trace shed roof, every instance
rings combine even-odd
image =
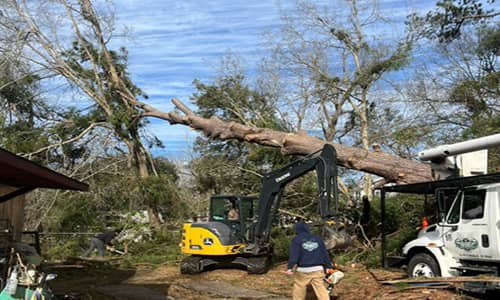
[[[4,149],[0,148],[0,184],[23,188],[27,190],[38,188],[61,189],[85,191],[88,191],[89,187],[88,185],[42,166],[16,155]]]
[[[390,186],[386,186],[380,189],[386,192],[408,193],[415,194],[433,194],[437,188],[457,188],[457,189],[484,184],[496,183],[500,182],[500,173],[493,173],[491,174],[456,178],[436,181],[424,182],[411,184]]]

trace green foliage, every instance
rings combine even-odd
[[[258,178],[256,178],[250,174],[242,171],[234,166],[240,163],[220,155],[208,154],[196,159],[191,162],[191,167],[195,175],[195,181],[197,190],[202,193],[207,192],[215,194],[232,193],[230,194],[246,193],[250,190],[250,186],[258,184]]]
[[[128,51],[123,47],[115,51],[106,48],[101,40],[102,36],[94,29],[91,33],[96,34],[87,39],[80,36],[78,40],[74,41],[70,47],[60,54],[66,64],[77,76],[69,76],[63,71],[61,75],[66,77],[72,82],[85,91],[95,104],[89,111],[89,116],[94,117],[94,121],[102,122],[112,128],[115,136],[119,141],[124,142],[129,151],[129,155],[139,176],[148,176],[148,170],[152,168],[150,161],[146,158],[149,154],[143,143],[148,143],[149,147],[161,146],[161,142],[154,136],[144,136],[142,131],[148,122],[146,118],[140,117],[141,111],[137,104],[139,98],[148,99],[147,95],[133,83],[128,72]],[[91,24],[91,28],[100,28],[99,22],[89,7],[82,6],[82,17]]]
[[[235,141],[226,141],[222,142],[210,139],[199,138],[196,144],[196,149],[201,155],[191,162],[191,167],[194,172],[196,188],[200,193],[229,194],[255,194],[260,192],[261,184],[261,178],[256,174],[263,174],[279,168],[295,158],[284,157],[278,149],[272,149],[255,145],[245,144]],[[196,81],[198,92],[194,97],[194,101],[197,105],[202,116],[209,117],[216,116],[228,121],[234,121],[251,125],[286,131],[285,124],[276,117],[276,111],[266,95],[253,89],[246,84],[242,75],[238,74],[221,78],[213,85],[206,85]],[[317,198],[317,190],[314,176],[305,176],[290,184],[287,188],[282,201],[281,208],[298,208],[308,206],[308,212],[316,213],[317,203],[311,198]]]
[[[433,135],[435,130],[428,124],[427,120],[418,119],[409,121],[408,116],[393,107],[387,107],[380,110],[376,105],[370,112],[370,134],[379,145],[383,145],[385,151],[389,149],[397,155],[411,159],[415,157],[416,150],[425,146],[429,143],[433,141]]]
[[[428,207],[424,207],[425,202],[422,196],[399,194],[401,195],[389,196],[386,200],[386,234],[391,235],[387,239],[387,251],[391,254],[399,254],[405,244],[411,240],[415,239],[421,224],[422,217],[425,216],[431,219],[434,214],[434,208],[432,203],[429,199]],[[381,224],[380,211],[380,199],[376,199],[372,202],[373,214],[372,225]],[[367,255],[367,260],[372,260],[376,262],[380,264],[380,260],[377,262],[376,258],[370,257],[373,255],[380,257],[380,253]],[[378,232],[382,229],[379,225]],[[377,249],[377,253],[381,250]]]
[[[404,245],[417,237],[418,230],[420,229],[420,226],[416,227],[412,227],[405,224],[401,228],[398,233],[390,237],[387,241],[387,245],[388,255],[401,255],[401,252]]]
[[[430,200],[426,207],[424,207],[424,198],[411,195],[397,194],[386,198],[386,217],[387,251],[388,255],[400,255],[403,246],[410,241],[416,238],[421,224],[422,217],[425,216],[432,220],[434,212],[433,202]],[[357,263],[362,263],[369,267],[380,267],[381,261],[380,239],[381,235],[380,198],[375,198],[371,203],[371,217],[368,223],[364,226],[365,230],[365,234],[369,237],[374,248],[364,248],[357,251],[335,251],[336,262],[340,264]],[[358,240],[363,238],[361,232],[357,232]]]
[[[496,60],[498,56],[500,47],[500,27],[497,26],[493,27],[481,27],[476,30],[478,45],[468,53],[468,59],[477,62],[478,68],[474,70],[474,76],[463,77],[455,82],[450,92],[449,98],[451,102],[463,105],[471,115],[471,117],[490,116],[494,110],[490,107],[491,99],[498,99],[500,82],[500,73],[497,69]]]
[[[412,47],[411,42],[404,42],[399,45],[396,50],[387,57],[383,57],[382,53],[371,48],[367,55],[371,56],[372,61],[368,63],[359,70],[357,72],[356,84],[358,84],[363,90],[368,88],[385,73],[401,69],[409,64]]]
[[[44,126],[40,125],[40,121],[46,122],[51,110],[37,95],[39,91],[39,77],[30,73],[28,69],[19,62],[13,62],[8,59],[2,59],[0,56],[0,64],[3,68],[0,72],[0,129],[2,133],[0,136],[0,145],[5,148],[15,153],[28,153],[33,151],[46,145],[48,141]]]
[[[240,143],[236,141],[228,141],[222,142],[210,139],[200,138],[196,141],[195,150],[201,155],[190,163],[194,172],[196,187],[199,192],[242,194],[258,192],[260,185],[260,177],[255,175],[268,171],[275,166],[285,163],[289,160],[285,158],[275,149],[269,149],[258,146]],[[195,84],[198,91],[193,97],[193,101],[198,107],[200,115],[206,117],[216,116],[227,121],[234,121],[251,125],[276,129],[284,129],[284,124],[275,117],[276,110],[270,103],[268,96],[253,89],[245,83],[244,76],[237,74],[221,78],[213,84],[208,85],[195,80]],[[262,166],[270,166],[269,170],[264,170]]]
[[[68,108],[57,112],[61,120],[53,125],[50,129],[49,134],[56,137],[59,141],[65,141],[76,138],[78,136],[94,122],[101,122],[105,118],[92,106],[87,112],[82,112],[82,110],[75,107],[70,107]],[[62,167],[70,168],[90,154],[92,150],[87,143],[87,139],[83,138],[72,143],[68,143],[64,144],[50,152],[51,160],[53,164],[58,164]],[[87,134],[91,135],[92,131]]]
[[[76,232],[85,231],[92,228],[95,229],[100,227],[104,220],[103,213],[99,214],[98,211],[104,209],[103,207],[99,207],[98,203],[90,200],[90,197],[84,194],[78,194],[59,204],[64,206],[64,209],[55,209],[53,215],[57,221],[52,224],[51,230],[65,232]]]
[[[136,119],[138,111],[122,98],[125,96],[124,90],[130,91],[135,97],[147,97],[131,80],[127,71],[128,63],[128,53],[125,48],[121,48],[117,51],[105,50],[100,50],[89,41],[74,41],[72,47],[63,52],[62,55],[66,63],[74,70],[78,73],[80,81],[84,83],[96,95],[94,100],[99,106],[99,114],[114,127],[115,133],[120,137],[130,139],[136,138],[138,129],[144,125],[145,121]],[[112,78],[110,69],[111,65],[115,69],[125,84],[125,86],[118,85],[117,79]]]
[[[311,220],[316,220],[320,217],[319,212],[319,205],[317,180],[317,176],[314,171],[295,180],[287,185],[283,193],[280,207],[288,211],[300,214]]]
[[[171,161],[164,157],[156,157],[155,156],[154,161],[155,168],[158,174],[162,174],[169,177],[171,181],[176,182],[179,180],[179,177],[177,168],[174,163],[171,162]]]
[[[167,175],[160,175],[158,176],[152,176],[142,179],[137,179],[137,192],[136,197],[141,200],[142,203],[150,207],[157,207],[164,208],[163,213],[166,218],[174,220],[186,217],[186,213],[187,207],[180,197],[177,190],[177,186],[174,181],[174,179]]]
[[[491,27],[485,26],[481,26],[479,29],[480,41],[477,47],[476,51],[479,56],[487,58],[493,56],[498,56],[500,49],[500,31],[498,27],[494,25]],[[488,70],[490,66],[486,65],[486,69]]]
[[[498,128],[500,128],[500,117],[498,111],[498,100],[500,96],[500,72],[498,69],[497,61],[500,47],[500,27],[496,26],[487,27],[482,26],[476,30],[478,44],[472,51],[470,59],[476,61],[478,66],[473,75],[456,81],[453,85],[449,95],[450,102],[457,104],[463,107],[468,121],[467,127],[462,134],[462,139],[466,140],[494,134],[498,133]],[[489,149],[489,172],[500,170],[500,149]]]
[[[61,237],[57,239],[48,240],[46,239],[42,241],[42,246],[45,246],[42,250],[43,255],[45,259],[52,260],[61,259],[72,256],[80,256],[83,252],[89,245],[89,236],[67,236],[65,237]]]
[[[116,168],[123,171],[115,174],[105,173],[94,174],[90,179],[91,193],[65,193],[59,196],[52,209],[49,218],[43,221],[44,227],[52,231],[79,232],[83,231],[98,232],[108,227],[128,227],[127,221],[120,216],[129,213],[135,213],[152,206],[161,212],[166,222],[176,222],[185,218],[189,211],[185,200],[181,198],[177,182],[178,176],[172,163],[162,158],[160,166],[157,171],[162,173],[157,176],[152,176],[143,179],[137,178],[132,170],[127,171],[126,162],[116,164]],[[94,163],[90,171],[100,169],[104,166],[113,165],[114,159],[104,159]]]
[[[275,262],[284,261],[288,260],[288,254],[291,241],[294,238],[295,234],[291,228],[284,228],[276,227],[271,229],[271,241],[273,249],[273,259]]]
[[[400,194],[401,195],[388,196],[386,200],[386,232],[390,233],[407,228],[413,228],[413,230],[421,225],[421,220],[425,213],[430,208],[424,208],[424,201],[423,196],[419,197],[414,195],[410,195]],[[372,201],[372,218],[375,226],[381,222],[380,213],[380,199],[377,198]]]
[[[496,0],[488,0],[484,1],[478,0],[441,0],[436,3],[436,10],[429,12],[424,16],[413,14],[408,17],[408,24],[412,27],[416,29],[418,34],[432,39],[436,39],[441,42],[446,43],[459,37],[466,26],[485,22],[486,19],[491,18],[495,16],[494,4]],[[491,9],[484,9],[485,4],[494,7]]]
[[[246,123],[249,122],[256,126],[277,129],[283,126],[274,115],[276,110],[271,104],[267,95],[252,89],[244,83],[245,79],[243,75],[237,74],[220,78],[217,83],[210,85],[204,84],[197,80],[194,83],[198,91],[194,96],[194,102],[199,109],[198,113],[204,117],[208,117],[217,116],[227,121],[237,121]]]
[[[164,230],[157,233],[154,240],[146,241],[139,243],[134,243],[129,246],[129,256],[125,257],[127,262],[131,264],[142,263],[147,263],[155,265],[163,264],[170,261],[171,262],[178,261],[183,258],[178,245],[180,240],[180,236],[179,232],[175,232]]]
[[[418,26],[420,30],[429,30],[429,34],[423,36],[440,40],[437,48],[442,56],[432,69],[438,70],[433,79],[422,79],[422,86],[434,86],[436,92],[423,93],[431,113],[427,121],[428,126],[433,127],[439,123],[439,127],[434,134],[440,136],[440,141],[431,144],[452,143],[498,133],[499,114],[500,78],[498,68],[498,57],[500,46],[500,27],[491,16],[499,14],[493,10],[484,9],[486,3],[491,4],[495,1],[439,1],[438,6],[442,9],[428,14],[426,19],[422,17],[419,21],[426,21]],[[498,150],[494,149],[490,153],[490,170],[499,170]],[[431,95],[431,93],[438,94],[440,96]],[[461,27],[452,27],[457,24]]]

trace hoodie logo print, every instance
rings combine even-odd
[[[307,251],[310,252],[311,252],[318,248],[319,246],[320,245],[316,242],[312,241],[307,241],[302,243],[302,248]]]

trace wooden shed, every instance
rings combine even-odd
[[[14,241],[20,241],[22,232],[24,226],[25,194],[37,188],[60,189],[82,191],[88,191],[88,185],[73,179],[23,158],[1,148],[0,149],[0,231],[8,229],[3,227],[9,227],[12,232],[12,237]]]

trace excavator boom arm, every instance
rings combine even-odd
[[[337,178],[336,152],[333,146],[326,143],[323,149],[310,155],[291,163],[280,169],[264,175],[262,182],[262,187],[259,199],[258,210],[258,216],[251,239],[246,251],[256,254],[264,251],[268,248],[270,232],[273,220],[276,216],[280,203],[282,193],[287,184],[296,179],[314,170],[316,171],[318,184],[320,213],[323,220],[327,220],[333,217],[331,209],[332,197],[333,197],[335,207],[334,214],[337,214],[338,208],[338,201]]]

